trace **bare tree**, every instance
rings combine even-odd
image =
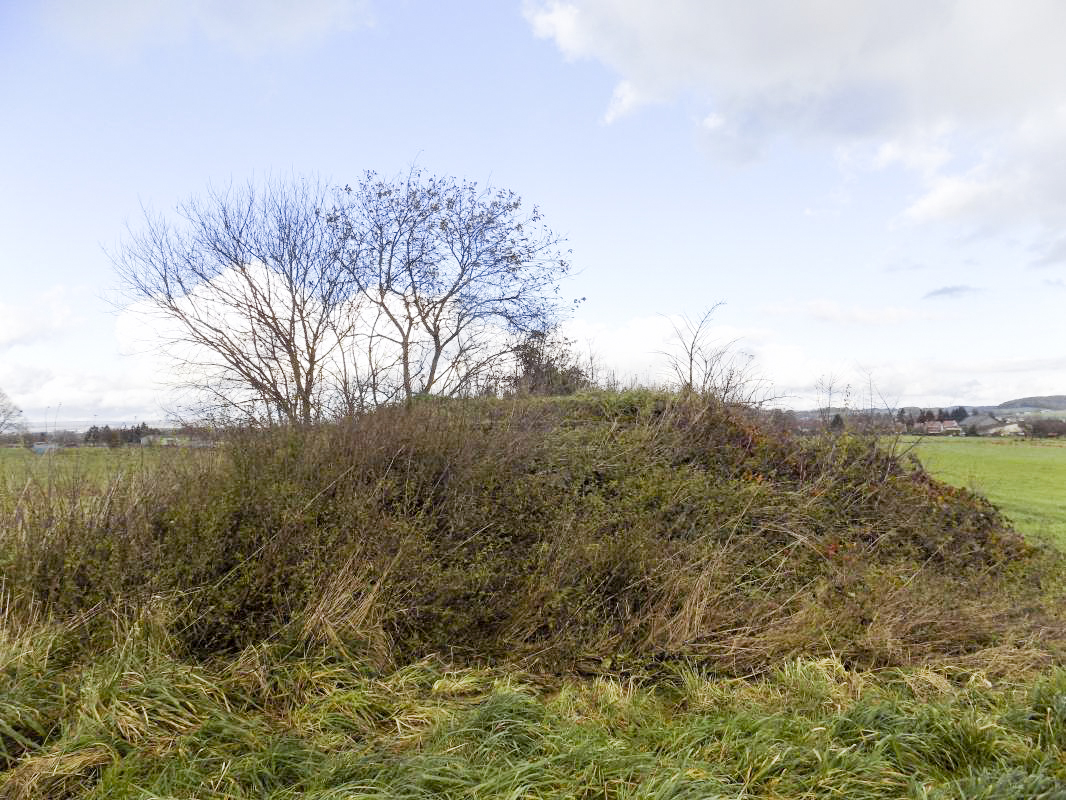
[[[321,417],[334,399],[340,350],[357,317],[352,274],[341,261],[331,191],[319,179],[272,180],[260,188],[250,184],[209,191],[202,197],[193,197],[177,207],[175,219],[145,213],[145,227],[132,232],[113,260],[126,291],[138,307],[159,318],[165,352],[175,359],[184,384],[195,391],[199,410],[250,420],[306,423]]]
[[[679,321],[671,321],[674,335],[674,350],[663,352],[677,389],[682,392],[694,392],[711,396],[726,403],[741,405],[761,405],[769,400],[765,383],[753,375],[751,367],[752,357],[735,349],[736,341],[721,344],[712,340],[710,328],[712,317],[722,304],[718,302],[694,318],[684,314]]]
[[[557,317],[559,283],[570,268],[559,248],[562,240],[544,226],[538,208],[525,211],[517,194],[503,189],[480,189],[475,183],[426,175],[416,169],[404,178],[389,180],[369,171],[356,188],[344,187],[345,202],[336,219],[344,245],[344,262],[366,305],[356,347],[372,397],[378,402],[427,394],[469,394],[494,381],[524,334],[552,329]]]
[[[850,415],[851,409],[851,399],[852,389],[850,384],[839,385],[838,375],[830,374],[821,376],[816,382],[815,387],[820,399],[819,413],[823,426],[828,429],[835,415],[839,415],[839,411],[843,411],[845,415]],[[836,407],[834,403],[841,403]]]
[[[170,219],[145,212],[145,225],[130,234],[113,260],[133,306],[158,319],[165,352],[175,360],[184,385],[195,392],[197,412],[262,422],[306,423],[424,394],[470,394],[498,383],[527,333],[552,329],[558,315],[558,284],[570,267],[559,251],[560,239],[542,224],[539,210],[524,211],[517,194],[413,171],[403,179],[385,180],[368,172],[356,188],[331,189],[319,180],[291,180],[213,190],[180,204]]]
[[[10,431],[17,430],[20,426],[21,411],[10,399],[4,391],[0,388],[0,434]]]

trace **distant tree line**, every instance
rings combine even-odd
[[[86,445],[117,447],[127,444],[137,444],[141,442],[142,437],[160,434],[159,430],[151,427],[143,422],[133,427],[125,427],[113,429],[108,425],[101,427],[94,425],[84,434],[83,440]]]
[[[966,419],[974,414],[967,411],[965,407],[959,406],[950,410],[940,408],[935,410],[931,409],[922,409],[917,416],[909,413],[904,409],[899,409],[897,416],[897,421],[908,426],[936,421],[943,422],[949,420],[953,420],[961,424]]]
[[[1049,438],[1066,437],[1066,420],[1050,418],[1039,418],[1027,423],[1027,431],[1031,436],[1039,438]]]

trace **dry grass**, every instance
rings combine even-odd
[[[753,414],[703,398],[643,392],[552,399],[418,404],[316,429],[233,432],[228,447],[207,457],[176,457],[149,470],[118,474],[105,483],[72,481],[60,487],[10,482],[0,513],[0,565],[9,591],[56,618],[118,607],[150,607],[153,597],[180,597],[180,614],[165,633],[201,659],[294,635],[305,647],[331,646],[384,668],[439,653],[458,663],[516,663],[533,670],[654,672],[663,663],[691,658],[725,673],[751,674],[793,657],[834,657],[857,669],[926,664],[1017,651],[1045,664],[1053,660],[1064,637],[1057,590],[1062,556],[1027,544],[980,498],[903,467],[869,441],[848,437],[797,439],[761,428]]]

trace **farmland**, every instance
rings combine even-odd
[[[179,447],[141,447],[136,445],[116,448],[98,447],[61,448],[48,454],[38,455],[28,448],[18,447],[0,447],[0,487],[17,485],[21,487],[30,482],[55,488],[66,486],[71,487],[86,484],[102,488],[116,481],[120,481],[137,474],[148,475],[161,467],[191,458],[208,459],[217,455],[213,450],[194,449]]]
[[[54,478],[80,476],[90,476],[95,480],[105,480],[117,472],[147,466],[150,460],[157,457],[158,450],[153,448],[127,447],[122,448],[90,447],[62,448],[40,456],[26,447],[0,447],[0,474],[10,477],[19,475],[41,479],[50,475]]]
[[[989,498],[1011,519],[1021,533],[1066,546],[1066,441],[1056,439],[1044,440],[1027,440],[996,438],[923,437],[905,439],[900,444],[901,450],[912,452],[932,475],[950,484],[970,489]]]

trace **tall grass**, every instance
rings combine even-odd
[[[436,658],[385,671],[330,647],[300,647],[293,641],[260,644],[211,663],[190,663],[168,632],[178,608],[161,600],[135,614],[111,615],[98,632],[93,652],[71,661],[61,642],[80,635],[74,624],[20,630],[5,619],[3,704],[0,708],[6,747],[0,778],[0,798],[419,798],[580,797],[593,798],[942,798],[1061,799],[1066,783],[1066,672],[1054,670],[993,682],[984,672],[949,666],[854,672],[834,658],[787,660],[757,679],[727,679],[680,663],[651,683],[631,678],[540,677],[512,670],[455,668]]]

